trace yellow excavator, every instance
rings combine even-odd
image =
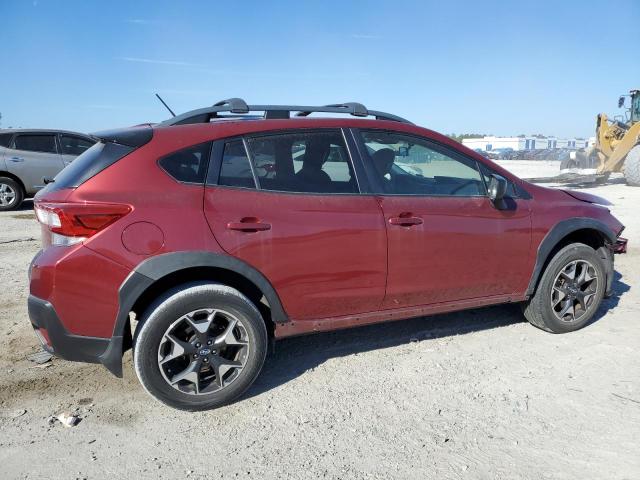
[[[631,90],[629,95],[624,95],[619,98],[618,108],[626,107],[627,99],[630,98],[630,105],[626,110],[625,117],[610,119],[603,112],[597,116],[596,127],[595,145],[576,152],[561,163],[561,174],[595,174],[598,180],[605,180],[612,172],[623,172],[628,185],[640,186],[640,90]]]

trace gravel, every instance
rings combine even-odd
[[[277,344],[257,382],[240,402],[214,411],[191,413],[170,410],[147,396],[134,376],[130,353],[125,355],[124,379],[116,379],[101,366],[53,360],[48,368],[37,368],[26,358],[40,349],[26,317],[27,268],[38,247],[39,230],[28,204],[19,212],[0,212],[0,461],[5,479],[140,478],[311,478],[566,479],[591,478],[628,479],[640,477],[640,327],[638,278],[640,270],[640,189],[615,182],[587,190],[614,201],[613,212],[628,226],[625,235],[630,238],[629,254],[617,257],[616,296],[604,302],[595,322],[580,331],[562,336],[545,333],[524,322],[517,306],[501,306],[285,340]],[[62,411],[81,419],[72,429],[52,420]]]

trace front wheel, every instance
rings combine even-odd
[[[554,333],[563,333],[577,330],[585,326],[591,319],[597,310],[602,300],[606,286],[606,275],[604,266],[601,259],[594,249],[584,244],[574,243],[563,248],[555,254],[544,271],[536,292],[524,306],[523,311],[525,316],[530,323],[539,328]]]
[[[193,411],[214,408],[227,404],[238,398],[253,382],[259,374],[265,359],[267,348],[267,332],[262,316],[250,300],[235,289],[223,285],[203,283],[192,283],[177,288],[168,292],[151,305],[143,315],[134,340],[134,363],[137,376],[147,392],[160,401],[174,408]]]

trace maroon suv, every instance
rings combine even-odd
[[[136,374],[150,395],[173,407],[190,410],[212,408],[232,401],[250,386],[260,372],[270,339],[509,302],[522,302],[525,317],[537,327],[557,334],[586,326],[612,287],[613,253],[625,251],[627,241],[618,237],[624,228],[605,206],[608,201],[588,194],[544,188],[524,182],[487,159],[440,134],[416,126],[406,120],[353,103],[322,107],[253,105],[232,99],[155,124],[99,133],[100,141],[66,168],[36,197],[35,210],[43,231],[43,246],[30,267],[29,317],[45,348],[70,361],[99,362],[121,377],[123,352],[133,347]],[[307,118],[314,112],[334,113],[336,118]]]

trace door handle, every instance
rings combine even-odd
[[[253,232],[271,230],[271,224],[267,223],[260,222],[252,218],[253,221],[249,221],[231,222],[227,223],[227,229],[231,230],[247,232]]]
[[[397,217],[393,217],[389,218],[389,224],[394,225],[408,227],[423,224],[423,220],[421,218],[413,216],[405,216],[401,215]]]
[[[24,158],[20,157],[18,157],[14,156],[9,158],[10,161],[18,163],[19,162],[24,162]]]

